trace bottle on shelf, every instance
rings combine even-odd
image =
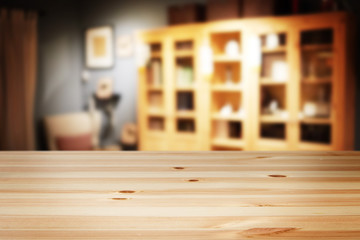
[[[227,66],[226,71],[226,85],[230,86],[233,85],[234,81],[233,83],[233,71],[231,66]]]
[[[191,86],[193,83],[193,68],[190,66],[183,66],[179,65],[181,66],[177,66],[176,76],[177,81],[177,85],[180,87],[187,86]]]
[[[150,63],[148,71],[148,81],[150,85],[155,86],[161,86],[162,82],[162,74],[161,76],[162,70],[161,61],[155,59],[150,62]]]

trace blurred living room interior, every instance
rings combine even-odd
[[[360,150],[360,106],[358,77],[359,53],[358,43],[359,0],[138,0],[134,1],[96,0],[79,1],[63,0],[0,0],[0,150],[101,150],[120,151],[125,150],[156,151],[321,151]]]

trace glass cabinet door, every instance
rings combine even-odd
[[[170,150],[177,151],[190,151],[203,150],[203,145],[201,140],[203,136],[200,125],[202,120],[200,99],[202,94],[200,86],[198,59],[199,58],[197,53],[199,47],[198,34],[194,29],[187,33],[180,32],[174,36],[171,37],[171,51],[169,51],[169,57],[171,66],[168,81],[171,87],[169,89],[171,96],[169,100],[171,106],[169,110],[171,114],[171,139],[170,137],[171,145]]]
[[[333,113],[332,109],[333,97],[333,84],[334,78],[333,63],[334,57],[333,46],[334,38],[332,29],[317,29],[319,30],[302,31],[300,36],[301,48],[301,77],[300,98],[299,121],[299,126],[300,133],[299,135],[300,149],[331,149],[333,129]]]
[[[258,119],[258,123],[257,140],[257,148],[263,150],[284,150],[288,148],[289,140],[289,105],[288,101],[289,99],[289,83],[290,79],[287,46],[287,33],[268,33],[260,36],[261,48],[261,69],[259,73],[258,90],[259,94]]]
[[[165,122],[166,121],[164,105],[164,84],[163,80],[164,78],[163,71],[164,73],[163,62],[163,58],[162,53],[163,47],[161,42],[154,42],[150,43],[150,47],[151,55],[150,60],[146,68],[146,99],[147,97],[148,131],[151,132],[159,132],[157,133],[165,132],[166,125]]]
[[[196,101],[197,95],[196,90],[196,74],[194,49],[196,42],[190,38],[189,39],[175,40],[172,45],[174,54],[174,58],[173,62],[174,66],[173,72],[174,74],[172,82],[175,100],[174,108],[175,116],[174,120],[175,132],[177,134],[196,134],[197,131],[196,127]]]
[[[211,150],[243,150],[245,146],[244,121],[246,113],[243,100],[244,96],[243,91],[244,82],[242,76],[242,34],[240,30],[234,30],[232,31],[218,31],[210,33],[210,43],[213,54],[213,63],[214,69],[213,76],[210,83],[211,104],[210,108],[211,120],[210,129],[211,127]]]

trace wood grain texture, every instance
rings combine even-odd
[[[148,152],[127,153],[103,152],[44,153],[28,152],[1,152],[0,157],[0,239],[208,239],[343,239],[350,240],[360,239],[360,153],[352,152],[286,152],[282,153],[262,152],[211,152],[152,153]]]

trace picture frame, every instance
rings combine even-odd
[[[86,67],[89,68],[98,69],[111,68],[114,64],[114,42],[113,37],[114,35],[112,26],[101,26],[87,29],[85,33],[86,59]]]
[[[132,56],[134,51],[134,47],[133,36],[130,34],[126,34],[128,35],[123,35],[117,36],[116,42],[117,56],[119,58],[127,58]]]

